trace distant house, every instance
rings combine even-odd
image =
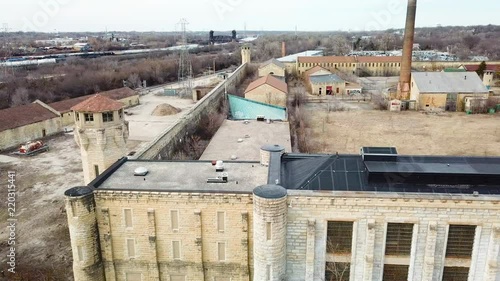
[[[37,101],[37,102],[29,104],[6,109],[0,110],[0,150],[3,150],[15,147],[22,143],[33,140],[56,134],[62,131],[61,119],[59,114],[42,103]]]
[[[471,97],[481,99],[488,98],[489,92],[482,82],[477,73],[473,72],[413,72],[411,80],[411,100],[416,100],[416,108],[422,110],[430,110],[463,111],[465,106],[465,97]]]
[[[73,45],[73,49],[77,51],[89,51],[91,48],[90,44],[86,43],[77,43]]]
[[[271,75],[267,75],[256,80],[249,84],[245,92],[245,98],[256,101],[268,104],[276,105],[286,107],[287,98],[288,92],[288,88],[287,83]]]
[[[272,75],[282,77],[286,76],[285,75],[285,71],[286,69],[285,64],[275,59],[271,59],[262,64],[258,69],[259,77],[267,76],[268,75]]]

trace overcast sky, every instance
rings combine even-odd
[[[12,31],[42,31],[46,32],[63,31],[102,31],[106,30],[129,31],[177,31],[176,23],[182,18],[186,18],[189,23],[188,30],[195,31],[244,29],[245,23],[248,30],[294,30],[296,26],[299,31],[368,30],[381,30],[404,27],[407,0],[247,0],[74,0],[1,0],[0,24],[7,23]],[[500,24],[500,0],[418,0],[417,27],[444,25],[473,25]]]

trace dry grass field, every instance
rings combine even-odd
[[[315,153],[358,153],[361,146],[395,146],[400,154],[427,155],[457,155],[480,156],[500,156],[500,114],[492,115],[466,115],[462,113],[427,114],[419,112],[409,112],[393,113],[384,111],[368,110],[360,110],[333,112],[327,113],[325,104],[309,104],[304,107],[306,117],[307,147],[308,152]]]

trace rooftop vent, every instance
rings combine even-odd
[[[145,176],[147,175],[149,171],[144,167],[139,167],[134,170],[134,176]]]
[[[363,147],[360,151],[361,156],[364,161],[370,161],[391,162],[396,162],[397,160],[397,151],[395,147]]]
[[[219,160],[217,161],[216,162],[216,166],[215,164],[216,172],[220,172],[224,171],[224,165],[223,161]]]
[[[264,122],[265,120],[265,116],[263,115],[257,115],[257,121],[259,121]]]
[[[207,179],[207,183],[227,183],[228,181],[228,174],[226,173],[221,173],[223,174],[219,176],[214,178],[209,178]]]

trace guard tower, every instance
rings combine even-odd
[[[75,187],[70,189],[65,192],[65,202],[73,256],[73,268],[75,281],[104,281],[105,279],[100,247],[98,229],[95,210],[95,204],[92,187],[84,186],[82,187]]]
[[[92,97],[73,107],[75,122],[75,140],[80,148],[82,160],[85,185],[88,184],[106,169],[118,160],[126,155],[126,142],[128,138],[128,123],[124,119],[123,104],[106,97],[97,94]]]
[[[251,49],[249,45],[246,45],[242,46],[241,50],[242,64],[249,63],[251,63]]]

